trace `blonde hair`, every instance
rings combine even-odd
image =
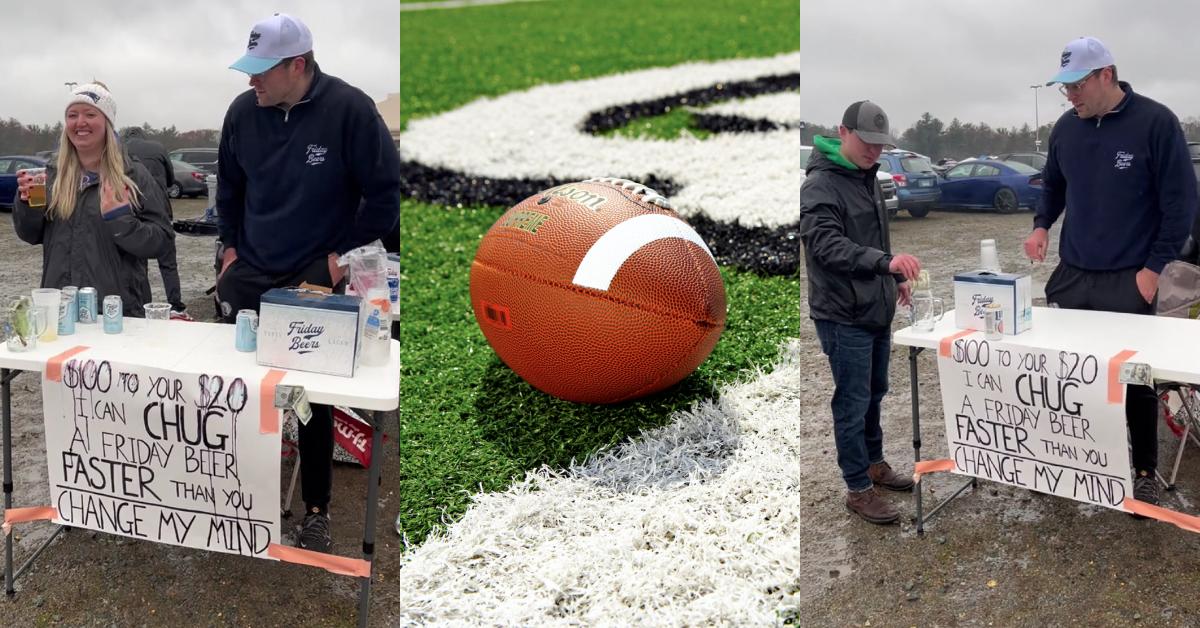
[[[67,220],[72,215],[80,195],[80,187],[84,171],[82,163],[74,146],[70,141],[65,123],[60,137],[56,165],[57,173],[52,197],[47,208],[48,216],[54,219]],[[105,141],[102,151],[99,176],[101,186],[106,182],[120,182],[113,186],[118,201],[126,201],[136,207],[140,206],[137,199],[141,192],[139,187],[125,172],[125,161],[122,149],[117,143],[110,121],[105,116],[103,134]],[[126,187],[131,191],[131,198],[126,199],[124,191]]]

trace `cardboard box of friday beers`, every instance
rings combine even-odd
[[[956,328],[981,330],[985,328],[984,309],[992,303],[999,304],[1003,311],[1000,332],[1013,336],[1030,329],[1032,325],[1032,291],[1031,276],[1025,275],[1007,274],[980,270],[969,272],[959,273],[954,276],[954,301]]]
[[[256,362],[260,365],[350,377],[354,377],[361,305],[361,297],[326,293],[295,288],[276,288],[265,293],[261,299],[257,341]]]

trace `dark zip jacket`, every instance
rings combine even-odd
[[[236,97],[225,117],[219,146],[217,208],[221,241],[237,249],[238,259],[265,273],[275,275],[292,274],[330,253],[340,253],[388,236],[398,228],[400,194],[398,152],[374,102],[364,92],[316,68],[312,84],[305,96],[288,110],[278,107],[258,107],[253,89]]]
[[[43,267],[41,288],[61,288],[69,285],[96,288],[98,309],[106,295],[121,295],[124,315],[144,317],[143,306],[152,300],[146,260],[161,256],[171,245],[174,233],[167,215],[165,195],[144,166],[125,155],[126,173],[141,189],[140,207],[131,207],[126,211],[117,210],[107,218],[102,217],[100,210],[100,185],[97,177],[89,177],[70,217],[66,221],[46,219],[45,208],[31,208],[18,197],[14,200],[13,222],[16,233],[24,242],[43,245]],[[47,165],[47,196],[51,200],[58,184],[56,166],[52,163]]]
[[[867,170],[859,169],[840,155],[840,140],[817,136],[800,195],[801,209],[800,230],[805,252],[811,318],[873,329],[889,328],[895,313],[898,288],[896,277],[889,273],[888,267],[892,259],[886,210],[881,211],[875,197],[877,164]]]
[[[1049,229],[1068,206],[1060,238],[1060,259],[1068,265],[1091,271],[1111,271],[1145,267],[1156,272],[1178,257],[1192,227],[1198,203],[1197,186],[1184,134],[1176,116],[1164,105],[1133,92],[1128,82],[1118,83],[1126,95],[1114,109],[1100,118],[1081,119],[1073,109],[1063,114],[1052,129],[1043,180],[1043,200],[1035,215],[1034,226]]]

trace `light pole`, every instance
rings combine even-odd
[[[1040,152],[1040,137],[1039,133],[1040,129],[1040,123],[1038,111],[1038,90],[1045,85],[1036,84],[1029,87],[1034,90],[1035,102],[1035,151]]]

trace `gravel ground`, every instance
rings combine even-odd
[[[17,595],[0,601],[0,626],[60,625],[73,626],[347,626],[356,623],[358,580],[307,567],[132,540],[122,537],[76,530],[61,535],[17,582]],[[387,438],[379,503],[370,626],[393,625],[399,602],[399,539],[393,528],[399,502],[394,499],[398,465],[394,446],[398,425],[393,411],[382,420]],[[40,505],[48,502],[40,388],[37,378],[25,373],[13,381],[13,466],[15,481],[14,506]],[[367,474],[364,469],[336,464],[332,513],[333,552],[345,556],[360,556]],[[213,319],[212,299],[203,292],[212,285],[213,237],[177,237],[177,247],[183,295],[191,314],[200,321]],[[36,287],[40,277],[41,250],[16,239],[9,214],[0,214],[1,294],[17,294]],[[53,526],[41,521],[15,527],[14,554],[18,567],[53,531]],[[176,219],[202,216],[207,199],[174,201]],[[150,263],[150,278],[157,301],[162,299],[162,285],[155,263]],[[302,512],[298,489],[293,508]],[[284,461],[284,474],[290,478],[291,463]],[[296,520],[282,522],[286,533]]]
[[[918,538],[912,519],[916,511],[910,494],[889,497],[903,513],[902,525],[883,527],[868,524],[845,512],[831,434],[828,440],[828,472],[812,479],[807,500],[825,523],[847,539],[852,566],[849,574],[832,569],[826,576],[822,594],[804,601],[796,615],[798,625],[920,626],[1061,626],[1200,626],[1200,600],[1197,596],[1199,536],[1166,524],[1137,520],[1118,512],[983,481],[937,514]],[[894,251],[916,254],[932,275],[935,295],[953,301],[951,274],[977,266],[980,238],[996,238],[1004,270],[1032,273],[1035,286],[1043,285],[1058,259],[1031,267],[1020,248],[1032,225],[1029,214],[954,213],[934,212],[927,219],[897,218],[891,226]],[[890,393],[884,403],[885,447],[889,460],[904,473],[912,470],[910,394],[906,347],[895,347],[892,356]],[[926,351],[919,361],[923,459],[947,456],[935,359]],[[800,340],[810,348],[811,379],[804,391],[818,411],[827,413],[830,378],[810,321],[801,327]],[[1163,494],[1165,507],[1196,513],[1200,466],[1192,450],[1180,469],[1177,491]],[[937,499],[955,490],[964,479],[945,473],[926,476],[923,481]],[[1168,470],[1179,442],[1169,430],[1160,427],[1160,466]],[[1057,251],[1057,227],[1052,233],[1051,249]],[[898,315],[895,328],[906,326]]]

